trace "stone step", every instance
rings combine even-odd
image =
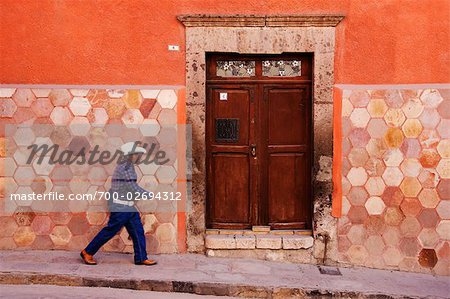
[[[267,234],[247,234],[243,235],[239,234],[207,234],[205,237],[205,247],[208,249],[285,249],[289,250],[300,249],[307,249],[313,247],[314,240],[312,236],[302,235],[276,235],[265,233]]]

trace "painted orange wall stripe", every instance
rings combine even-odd
[[[333,184],[332,205],[332,216],[337,217],[342,217],[342,90],[335,87],[334,90],[333,103],[334,101],[333,116],[333,161],[332,180]]]
[[[185,253],[187,250],[186,213],[187,187],[186,174],[184,172],[186,168],[186,131],[184,127],[180,126],[178,130],[177,155],[177,161],[178,165],[177,174],[177,191],[181,192],[183,200],[177,203],[177,237],[178,253]],[[179,125],[186,125],[186,108],[185,89],[183,88],[177,91],[178,100],[177,103],[177,122]]]

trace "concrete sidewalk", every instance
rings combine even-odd
[[[132,255],[101,252],[95,256],[100,265],[90,266],[82,264],[78,252],[58,251],[0,251],[0,284],[43,284],[106,287],[167,292],[180,292],[204,295],[214,295],[265,298],[320,297],[366,297],[385,296],[389,298],[409,297],[418,298],[448,298],[450,294],[450,277],[441,277],[422,274],[359,268],[340,268],[341,275],[333,275],[321,274],[317,266],[242,259],[214,258],[191,254],[179,255],[159,255],[155,257],[158,261],[158,265],[150,267],[136,266],[132,263]]]

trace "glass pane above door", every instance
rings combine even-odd
[[[301,61],[297,60],[265,60],[262,62],[263,72],[263,76],[274,77],[282,77],[280,76],[288,77],[292,77],[301,76]]]
[[[217,61],[216,75],[222,77],[250,77],[255,76],[255,61],[239,61],[237,60],[221,61]]]

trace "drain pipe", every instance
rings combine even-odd
[[[324,266],[327,258],[327,252],[328,242],[330,238],[328,234],[329,233],[323,232],[325,233],[320,233],[317,235],[320,240],[324,243],[324,247],[322,260],[321,264]]]

